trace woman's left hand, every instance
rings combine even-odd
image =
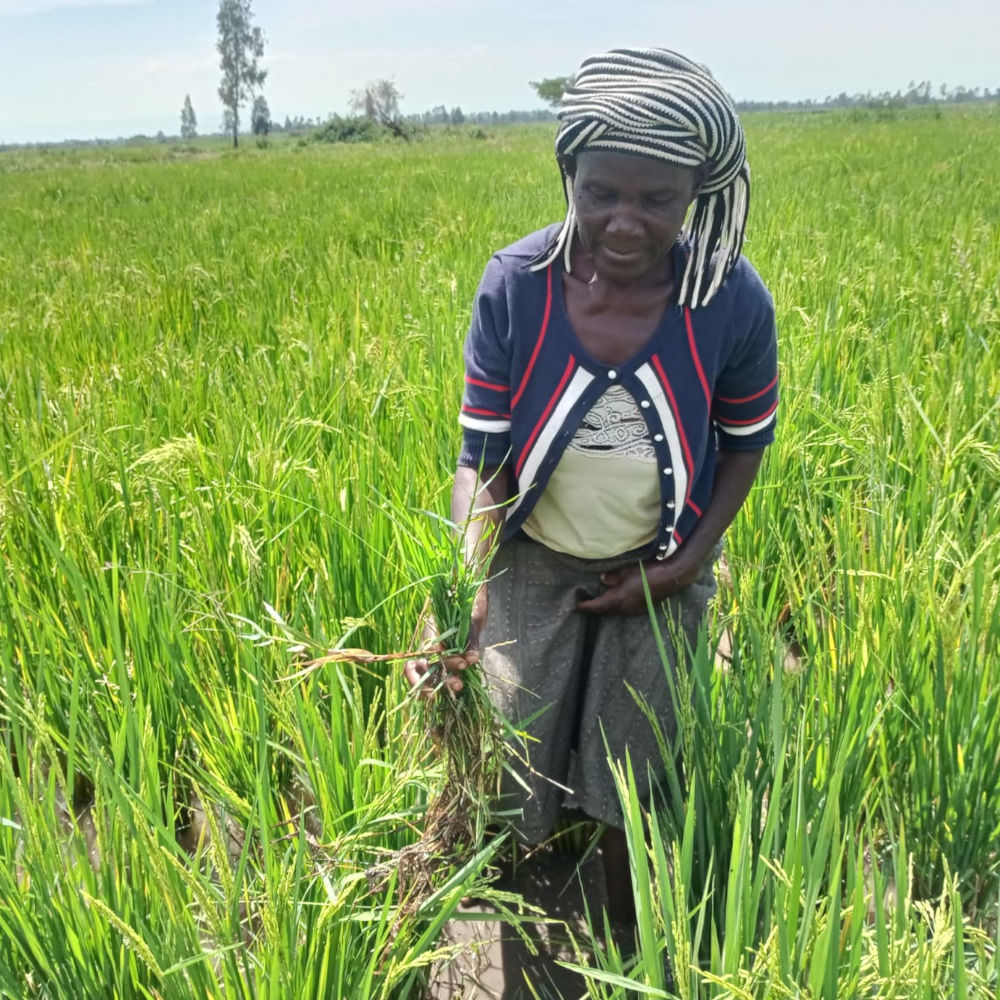
[[[597,597],[577,602],[577,610],[599,615],[610,614],[627,615],[648,613],[641,571],[637,563],[601,574],[601,582],[607,589]],[[643,565],[652,600],[656,604],[684,589],[696,580],[702,568],[701,563],[690,565],[688,559],[681,559],[679,553],[675,557],[662,561],[649,561]]]
[[[710,503],[683,545],[666,560],[649,560],[643,564],[653,602],[662,602],[696,581],[709,556],[747,497],[762,459],[762,450],[750,451],[722,451],[717,454],[714,485]],[[577,602],[576,609],[593,614],[645,614],[647,609],[641,573],[638,563],[602,574],[601,583],[608,589],[593,599]]]

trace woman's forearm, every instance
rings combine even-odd
[[[466,561],[478,567],[486,567],[499,540],[511,494],[509,467],[476,469],[460,465],[456,470],[451,501],[451,519],[463,531]]]
[[[710,502],[688,538],[672,557],[659,565],[654,562],[648,565],[650,579],[660,574],[671,576],[696,574],[708,558],[747,499],[763,458],[763,450],[741,452],[737,451],[722,451],[717,454],[715,474]]]

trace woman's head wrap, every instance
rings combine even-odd
[[[680,286],[679,303],[699,307],[711,299],[738,258],[742,249],[749,198],[749,170],[746,160],[744,134],[730,98],[705,67],[667,49],[618,49],[586,59],[561,101],[558,116],[560,122],[555,149],[563,175],[568,207],[567,218],[551,251],[535,266],[540,270],[564,254],[567,272],[576,220],[567,161],[586,149],[645,155],[675,165],[694,168],[708,162],[711,170],[699,191],[684,232],[692,246]]]

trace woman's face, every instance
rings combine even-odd
[[[687,211],[700,186],[705,170],[677,166],[639,155],[593,150],[578,154],[573,182],[573,194],[579,237],[584,248],[591,256],[596,275],[617,282],[630,282],[648,275],[662,265],[682,229]]]

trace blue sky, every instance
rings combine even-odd
[[[1000,2],[996,0],[877,0],[819,3],[802,0],[464,0],[254,0],[255,22],[265,31],[267,80],[264,90],[274,118],[345,112],[350,91],[371,79],[392,76],[403,95],[402,111],[419,112],[440,104],[468,111],[539,107],[528,80],[571,72],[586,55],[619,45],[650,44],[674,48],[706,64],[737,99],[816,98],[835,93],[905,89],[911,79],[994,89],[1000,85]],[[39,141],[178,131],[180,106],[189,92],[201,132],[218,130],[223,114],[217,95],[216,0],[0,0],[0,142]]]

